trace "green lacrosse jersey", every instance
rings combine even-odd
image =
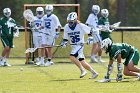
[[[109,19],[108,18],[100,17],[98,23],[98,25],[109,25]],[[110,37],[110,32],[108,31],[101,31],[100,35],[102,39],[103,40],[107,38],[110,38],[112,41],[111,35]]]
[[[137,49],[134,48],[134,47],[125,43],[114,43],[116,44],[112,44],[110,51],[109,49],[109,54],[110,60],[115,59],[116,59],[119,54],[121,54],[122,59],[124,59],[128,57],[129,53]]]
[[[15,31],[14,27],[16,26],[15,20],[11,18],[3,17],[1,18],[0,19],[1,32],[1,36],[10,37],[12,38],[13,36],[13,32]]]

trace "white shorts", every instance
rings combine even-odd
[[[76,55],[77,58],[85,58],[84,54],[83,53],[84,46],[82,45],[72,45],[71,48],[72,46],[72,50],[70,54],[72,55]]]
[[[93,43],[97,43],[101,44],[101,38],[99,34],[92,34],[93,38]]]
[[[34,47],[41,47],[42,43],[42,37],[37,35],[33,35],[33,41]]]
[[[55,38],[56,37],[52,36],[46,34],[43,34],[42,37],[42,44],[49,45],[49,46],[53,46],[55,43]]]

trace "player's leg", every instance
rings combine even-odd
[[[8,60],[7,60],[9,57],[11,48],[13,48],[13,38],[11,38],[1,37],[2,45],[3,43],[4,48],[2,52],[2,62],[4,66],[10,66],[12,65],[8,64]]]
[[[70,58],[71,62],[72,62],[79,68],[81,73],[80,78],[84,77],[87,73],[82,65],[78,59],[77,60],[78,55],[78,51],[84,47],[79,45],[74,45],[73,47],[72,45],[72,50],[70,54]]]
[[[79,60],[83,67],[89,71],[91,72],[91,76],[90,79],[95,79],[98,75],[98,73],[85,61],[84,58],[80,58]]]
[[[135,51],[135,50],[129,54],[129,56],[124,63],[124,75],[131,76],[138,76],[140,79],[140,68],[135,67],[136,64],[137,66],[139,59],[139,55],[138,51]]]
[[[78,57],[80,62],[84,68],[91,72],[91,77],[90,78],[94,79],[95,78],[99,75],[98,74],[85,60],[85,57],[83,53],[83,48],[81,48],[78,52]]]
[[[101,41],[100,36],[98,34],[94,34],[93,37],[94,37],[93,41],[94,39],[91,52],[91,63],[96,62],[98,62],[96,58],[95,57],[97,53],[100,49],[100,45],[99,47]]]
[[[48,54],[47,63],[46,61],[45,66],[49,66],[54,64],[52,61],[52,47],[48,48],[47,49],[47,56]],[[53,46],[55,43],[55,38],[53,36],[49,36],[48,34],[47,38],[48,38],[47,42],[47,46]]]

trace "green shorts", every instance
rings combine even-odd
[[[3,36],[1,36],[1,40],[4,47],[10,46],[8,47],[13,48],[13,37],[7,38],[9,37]]]
[[[139,53],[137,49],[134,49],[133,52],[130,52],[128,57],[126,59],[124,63],[123,64],[127,66],[131,61],[132,61],[134,65],[138,65],[139,59]]]

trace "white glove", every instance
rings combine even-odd
[[[55,38],[56,40],[59,36],[59,32],[56,32]]]
[[[93,43],[93,37],[88,37],[87,42],[88,45]]]
[[[16,32],[14,32],[14,38],[20,37],[19,36],[19,30],[20,29],[16,28]]]
[[[62,41],[60,45],[61,45],[62,48],[66,48],[67,41]]]

